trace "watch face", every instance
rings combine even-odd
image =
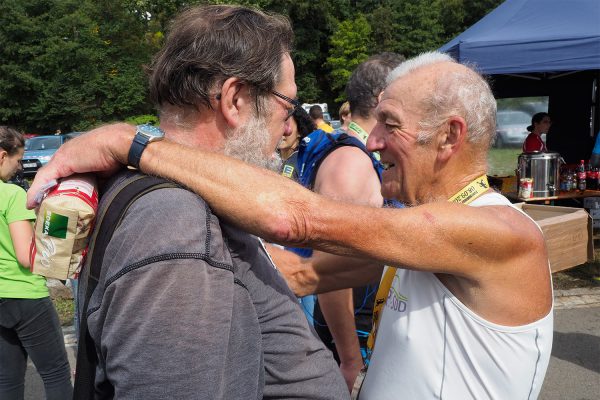
[[[158,127],[150,125],[138,125],[137,128],[137,133],[139,133],[149,138],[150,139],[163,138],[164,136],[164,131]]]

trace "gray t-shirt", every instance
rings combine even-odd
[[[273,266],[258,238],[220,222],[200,197],[183,189],[159,189],[143,196],[133,204],[116,230],[106,250],[100,280],[87,309],[90,334],[96,345],[99,361],[96,377],[97,398],[140,399],[344,399],[349,397],[347,387],[330,353],[312,332],[294,296],[279,273]]]

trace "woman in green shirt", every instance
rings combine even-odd
[[[4,126],[0,126],[0,374],[0,400],[20,400],[24,398],[24,379],[29,355],[43,380],[47,400],[64,400],[72,398],[72,387],[70,377],[70,369],[57,313],[50,299],[45,278],[31,273],[29,269],[29,248],[33,234],[32,222],[35,218],[34,212],[25,208],[26,193],[20,186],[5,183],[19,170],[24,150],[24,138],[18,131]]]

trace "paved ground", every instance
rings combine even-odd
[[[555,290],[555,309],[575,308],[586,307],[600,306],[600,286],[595,288],[579,288],[567,290]],[[599,329],[600,325],[598,325]]]
[[[596,294],[590,294],[595,302],[587,305],[582,304],[578,298],[564,299],[565,303],[573,306],[558,306],[555,312],[555,325],[552,355],[540,397],[541,400],[596,400],[600,398],[600,291],[596,290]]]
[[[600,396],[600,287],[555,291],[555,329],[552,356],[539,400],[598,400]],[[43,386],[34,366],[30,363],[27,371],[25,395],[25,400],[40,400],[44,398],[43,391]],[[75,368],[75,344],[67,344],[67,350],[71,364]],[[68,327],[64,329],[67,340],[72,336],[73,327]]]

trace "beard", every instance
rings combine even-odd
[[[272,171],[279,172],[282,165],[281,157],[274,150],[270,148],[271,135],[269,133],[266,118],[255,114],[247,124],[238,128],[228,130],[227,135],[227,139],[224,149],[224,154],[235,158],[256,166],[268,169]],[[266,111],[262,114],[269,114]]]

